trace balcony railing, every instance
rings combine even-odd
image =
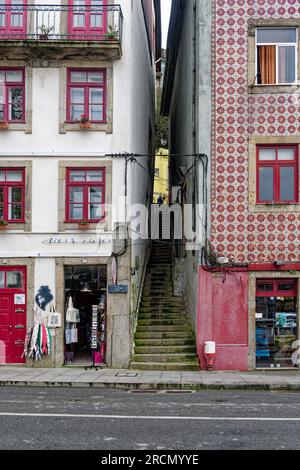
[[[92,41],[97,42],[110,41],[114,41],[120,44],[122,40],[123,16],[120,5],[107,5],[103,6],[95,5],[88,6],[46,5],[8,5],[6,6],[0,5],[0,41],[6,40],[21,41],[53,41],[57,42],[62,41]]]

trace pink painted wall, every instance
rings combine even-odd
[[[206,341],[216,341],[217,351],[215,367],[216,370],[248,370],[248,272],[237,272],[233,274],[227,273],[225,278],[223,273],[213,273],[207,272],[200,268],[199,271],[199,295],[197,333],[197,349],[202,370],[206,368],[206,364],[204,356],[204,345]]]

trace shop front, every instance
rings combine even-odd
[[[297,349],[298,329],[297,300],[297,283],[296,279],[285,279],[257,279],[256,284],[256,309],[255,318],[256,326],[255,330],[256,346],[256,368],[292,368],[297,367],[295,353]]]
[[[107,282],[107,266],[100,265],[78,266],[64,266],[64,302],[65,306],[64,343],[64,359],[65,365],[78,365],[105,364],[106,340]]]

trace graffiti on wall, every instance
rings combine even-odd
[[[37,304],[40,308],[41,310],[45,311],[48,304],[53,301],[53,296],[49,287],[50,286],[41,286],[38,291],[37,296],[36,294],[35,300]]]

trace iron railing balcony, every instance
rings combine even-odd
[[[94,55],[112,59],[121,57],[121,51],[123,27],[123,17],[121,5],[100,5],[100,0],[91,0],[91,6],[85,6],[85,0],[78,1],[76,5],[54,5],[49,1],[49,5],[34,4],[20,5],[15,4],[5,5],[0,4],[0,59],[5,50],[5,56],[14,54],[18,48],[18,58],[20,54],[20,46],[28,50],[20,55],[28,56],[55,55],[56,51],[60,55],[63,48],[73,51],[77,49],[79,56],[88,48],[92,49]]]

